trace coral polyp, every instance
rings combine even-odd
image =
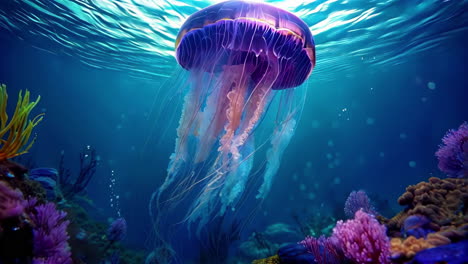
[[[0,160],[4,160],[18,156],[27,153],[32,146],[35,140],[29,141],[33,128],[43,119],[43,114],[39,114],[31,120],[27,118],[32,110],[38,103],[40,99],[39,95],[36,101],[30,102],[30,92],[26,90],[23,97],[22,91],[19,92],[17,104],[13,115],[10,121],[8,121],[7,106],[8,95],[6,89],[6,85],[2,84],[0,87]]]

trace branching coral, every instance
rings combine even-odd
[[[338,221],[336,226],[333,231],[333,237],[337,239],[339,246],[343,249],[345,256],[354,262],[359,264],[374,263],[379,263],[383,264],[390,263],[389,259],[390,255],[389,248],[389,241],[386,235],[386,228],[382,225],[371,215],[366,213],[361,209],[356,212],[354,219],[348,220],[346,222]]]
[[[59,189],[61,193],[65,199],[70,200],[74,198],[75,196],[84,192],[87,186],[95,174],[98,163],[98,158],[95,149],[88,146],[80,153],[80,163],[79,174],[75,177],[73,177],[71,171],[65,167],[64,162],[64,153],[62,153],[60,160],[58,172],[57,184]]]
[[[8,115],[6,111],[8,95],[6,91],[6,86],[2,84],[0,88],[0,160],[3,160],[15,157],[26,153],[32,146],[34,142],[34,138],[30,143],[29,140],[33,129],[42,119],[43,114],[40,114],[31,120],[27,120],[32,109],[36,106],[40,99],[40,95],[35,102],[30,102],[30,93],[26,90],[23,98],[22,91],[19,92],[17,105],[11,120],[8,123]]]

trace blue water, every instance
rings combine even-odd
[[[293,215],[332,215],[341,210],[349,191],[364,189],[378,202],[377,208],[388,217],[401,209],[395,201],[406,187],[433,176],[442,177],[434,154],[445,132],[468,119],[468,52],[466,48],[468,41],[468,1],[417,0],[413,1],[391,0],[360,1],[354,0],[318,0],[314,1],[267,1],[298,15],[309,25],[316,42],[317,64],[307,84],[307,97],[303,114],[294,136],[282,159],[282,163],[268,198],[260,204],[255,216],[243,230],[241,241],[246,240],[253,230],[263,230],[268,225],[279,222],[294,224]],[[78,153],[87,145],[94,147],[99,155],[100,166],[88,189],[88,195],[93,201],[91,213],[102,222],[117,215],[115,199],[111,202],[111,178],[116,180],[115,191],[119,196],[119,210],[128,221],[128,236],[125,243],[130,247],[150,251],[152,247],[148,206],[150,195],[163,183],[170,155],[173,151],[182,96],[174,93],[177,89],[171,86],[180,70],[174,58],[174,41],[180,26],[190,14],[217,1],[109,0],[82,1],[48,0],[2,0],[0,4],[0,83],[6,83],[12,100],[20,89],[29,89],[33,96],[42,95],[35,113],[46,112],[45,117],[35,131],[39,137],[28,155],[37,167],[56,167],[62,151],[71,169],[78,167]],[[169,96],[174,104],[161,115],[158,109]]]

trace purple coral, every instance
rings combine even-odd
[[[113,242],[120,241],[125,238],[127,230],[127,224],[124,218],[119,218],[113,221],[108,229],[107,236],[109,241]]]
[[[24,210],[27,202],[23,199],[23,195],[21,191],[10,188],[6,182],[0,181],[0,220],[12,217],[16,217],[22,214]]]
[[[389,240],[386,234],[386,227],[381,225],[372,215],[365,213],[362,209],[356,212],[354,219],[348,220],[346,222],[338,221],[336,226],[333,230],[333,236],[338,242],[339,247],[343,250],[346,257],[359,264],[378,263],[385,264],[390,263],[389,260],[390,253],[389,248]]]
[[[67,232],[67,228],[69,223],[66,219],[66,213],[62,211],[57,210],[54,203],[48,203],[41,205],[37,205],[37,200],[34,198],[28,201],[28,207],[29,215],[34,225],[33,234],[34,232],[34,264],[47,264],[51,263],[58,264],[72,264],[70,248],[67,241],[69,237]]]
[[[464,122],[457,130],[450,129],[442,139],[443,144],[439,145],[439,150],[435,154],[439,161],[438,168],[443,172],[447,173],[451,177],[464,178],[462,177],[468,178],[468,123]]]
[[[369,198],[365,192],[365,191],[361,190],[359,191],[352,191],[349,195],[345,203],[344,211],[346,216],[349,218],[352,218],[358,210],[362,209],[365,213],[371,214],[375,215],[376,213],[374,208]]]
[[[343,252],[341,250],[337,245],[337,241],[334,237],[328,238],[321,236],[318,238],[308,236],[302,241],[298,243],[302,244],[305,247],[307,251],[313,255],[315,259],[315,263],[320,264],[338,264],[343,262],[344,258]]]

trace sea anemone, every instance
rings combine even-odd
[[[450,129],[442,139],[443,144],[441,144],[439,150],[435,154],[439,161],[438,166],[441,171],[448,174],[450,177],[463,178],[468,178],[468,123],[464,122],[457,130]]]
[[[57,210],[54,203],[48,203],[40,205],[37,204],[37,200],[34,198],[28,201],[28,206],[27,210],[34,226],[34,264],[44,263],[65,264],[72,264],[70,248],[68,242],[69,237],[67,231],[67,229],[69,222],[66,218],[67,213]]]
[[[22,91],[19,92],[18,101],[12,118],[8,123],[8,115],[6,111],[8,95],[6,89],[6,87],[3,83],[0,87],[0,160],[3,160],[15,157],[26,153],[32,146],[34,142],[34,139],[28,144],[33,129],[42,119],[43,114],[40,114],[31,120],[27,120],[32,109],[36,106],[40,99],[40,95],[35,102],[30,102],[30,94],[27,89],[23,98]]]
[[[7,183],[0,181],[0,220],[21,215],[26,205],[22,192],[18,190],[14,190],[9,187]]]

